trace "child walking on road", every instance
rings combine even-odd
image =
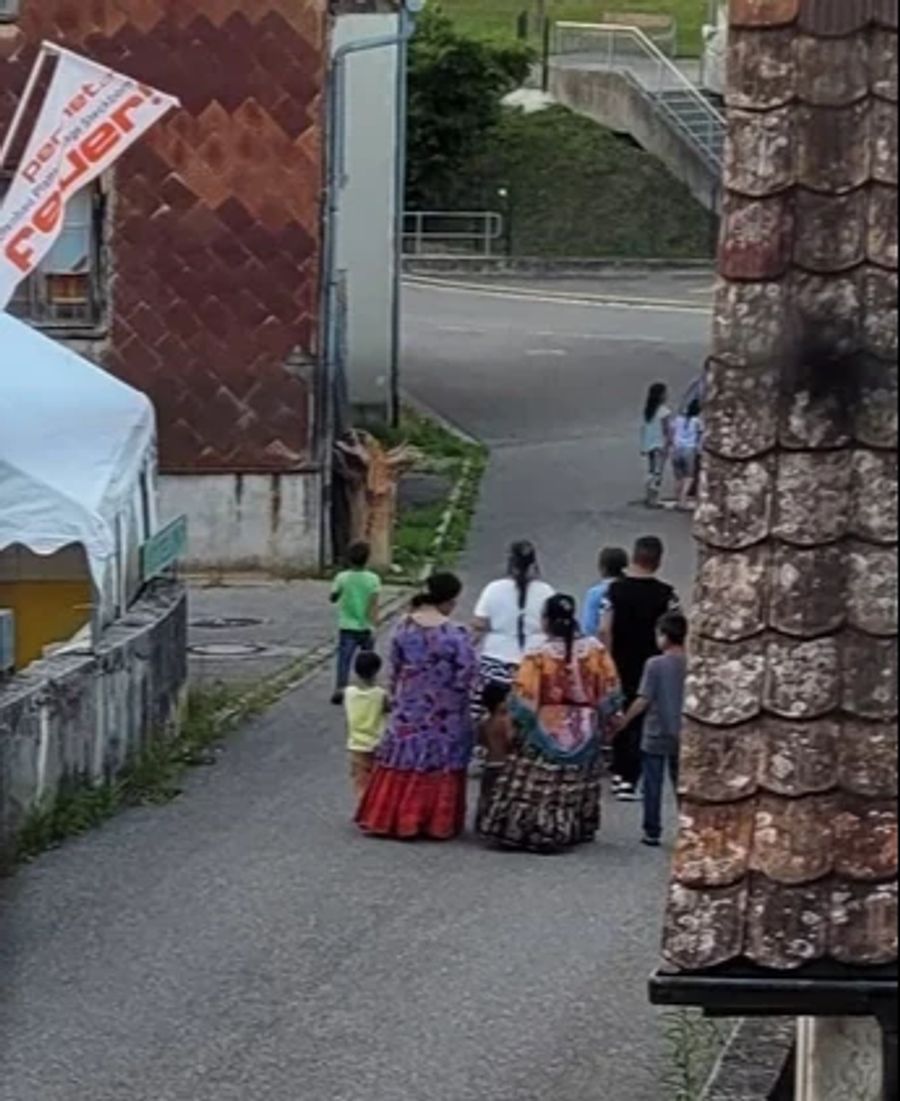
[[[610,587],[614,581],[625,576],[629,563],[629,556],[627,551],[621,548],[607,547],[600,552],[599,563],[600,581],[587,591],[583,605],[582,614],[582,631],[587,637],[598,638],[601,628],[603,611]]]
[[[643,716],[642,748],[644,800],[644,844],[653,847],[660,846],[662,835],[662,803],[667,770],[677,793],[679,770],[679,758],[687,665],[685,649],[688,627],[684,615],[671,611],[660,619],[657,629],[657,641],[662,655],[650,659],[646,664],[638,695],[626,714],[626,723],[631,723]]]
[[[347,719],[351,777],[357,801],[361,801],[367,787],[374,768],[375,753],[385,733],[389,702],[387,691],[378,685],[378,678],[382,668],[382,659],[373,651],[363,651],[356,656],[355,671],[358,683],[347,687],[344,694],[344,703]]]
[[[668,405],[668,387],[659,381],[650,387],[646,399],[641,427],[641,452],[647,462],[647,476],[645,502],[648,508],[659,508],[661,504],[661,494],[666,462],[671,450],[672,438],[672,413]]]
[[[348,568],[335,577],[330,600],[338,609],[338,641],[336,687],[331,703],[339,706],[343,703],[344,691],[349,683],[355,657],[360,650],[368,651],[373,649],[375,631],[378,625],[379,598],[382,585],[379,575],[367,568],[370,557],[370,546],[361,542],[352,545],[347,552]]]

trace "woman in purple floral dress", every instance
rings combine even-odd
[[[402,839],[427,838],[446,841],[461,834],[466,822],[467,771],[474,743],[470,698],[477,668],[477,655],[467,630],[450,619],[462,589],[460,581],[450,573],[430,577],[425,593],[415,599],[412,611],[399,626],[392,644],[392,713],[389,729],[378,752],[376,767],[356,816],[360,829],[372,835]]]

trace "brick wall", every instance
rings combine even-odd
[[[0,29],[0,133],[8,124],[41,39],[50,39],[180,97],[184,106],[147,135],[112,171],[107,233],[110,265],[108,322],[104,339],[91,345],[105,367],[152,396],[159,416],[162,470],[169,472],[284,472],[308,469],[313,455],[311,374],[295,365],[317,354],[321,250],[324,96],[327,0],[25,0],[19,22]]]

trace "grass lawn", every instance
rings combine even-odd
[[[601,22],[618,18],[617,13],[671,14],[676,18],[678,30],[678,53],[689,56],[700,54],[701,29],[708,16],[708,0],[547,0],[547,13],[555,20]],[[533,14],[536,10],[535,0],[440,0],[441,8],[455,20],[462,31],[478,36],[513,37],[516,33],[516,21],[521,11],[528,10]]]
[[[513,110],[507,111],[486,155],[463,174],[470,189],[459,197],[462,209],[496,209],[498,189],[508,189],[513,252],[525,256],[663,258],[710,258],[715,240],[714,220],[656,158],[586,118],[559,106],[531,114]]]

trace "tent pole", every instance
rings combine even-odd
[[[20,127],[41,75],[45,63],[49,56],[46,42],[44,43],[37,57],[25,89],[20,99],[11,123],[0,149],[0,171],[4,167],[13,145],[15,137]]]

